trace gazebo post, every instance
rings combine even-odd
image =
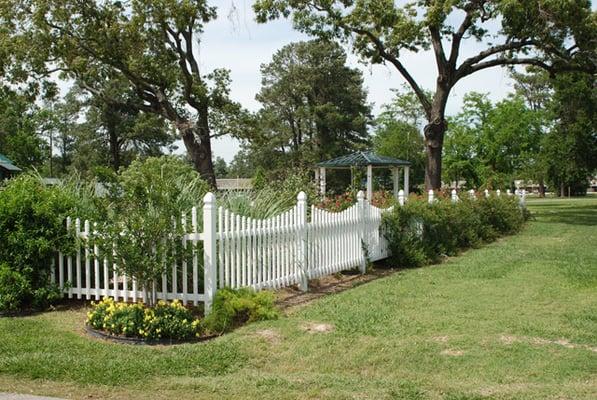
[[[322,197],[324,197],[326,192],[326,169],[325,167],[321,167],[319,171],[319,186]]]
[[[367,198],[370,202],[371,201],[373,189],[373,167],[371,164],[367,165]]]
[[[404,189],[405,195],[407,195],[408,197],[409,191],[409,176],[410,168],[409,166],[405,166],[404,169]]]
[[[393,187],[393,194],[396,199],[398,199],[398,198],[400,179],[399,169],[395,166],[393,169],[392,167]]]

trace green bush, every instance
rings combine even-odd
[[[443,256],[456,254],[463,249],[477,246],[481,243],[494,240],[500,236],[517,232],[528,217],[528,211],[519,207],[517,198],[504,196],[500,197],[491,196],[487,198],[471,199],[466,197],[454,204],[447,198],[440,198],[430,205],[426,200],[412,198],[402,207],[398,206],[383,216],[383,231],[391,249],[393,261],[400,266],[414,267],[437,261]]]
[[[183,228],[181,224],[173,224],[173,220],[183,213],[187,213],[200,202],[209,189],[208,185],[188,163],[175,157],[164,156],[135,161],[118,175],[113,177],[107,199],[102,210],[103,218],[97,222],[100,234],[93,238],[101,253],[111,255],[117,260],[121,272],[134,277],[142,288],[150,293],[150,303],[156,300],[155,282],[160,281],[167,265],[171,265],[175,260],[170,241],[164,239],[182,234]],[[182,255],[182,248],[177,248],[177,254]],[[193,249],[189,245],[188,252]]]
[[[234,289],[225,288],[217,291],[213,304],[211,312],[203,321],[203,325],[206,331],[213,334],[221,334],[229,331],[245,323],[250,322],[275,319],[279,318],[279,312],[276,308],[274,302],[275,299],[273,293],[266,291],[256,292],[248,288]]]
[[[31,289],[28,280],[18,272],[10,269],[7,265],[0,265],[0,311],[7,311],[11,312],[18,311],[31,294]]]
[[[17,305],[11,301],[12,307],[22,308],[31,306],[43,308],[57,300],[55,287],[49,286],[51,259],[57,250],[68,251],[74,243],[66,229],[65,220],[68,215],[79,215],[79,199],[75,191],[63,186],[47,186],[42,182],[40,177],[34,174],[24,174],[10,180],[0,188],[0,237],[2,241],[0,248],[0,261],[26,281],[30,288],[24,297],[19,294],[20,304]]]
[[[200,321],[193,316],[192,312],[177,301],[170,303],[159,301],[155,307],[146,307],[141,304],[118,303],[110,298],[106,298],[93,306],[93,310],[87,313],[87,324],[95,329],[104,331],[114,335],[119,335],[129,337],[134,337],[151,340],[167,339],[176,340],[187,340],[202,335]]]

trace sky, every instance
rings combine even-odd
[[[231,73],[231,98],[250,110],[254,111],[259,108],[259,103],[254,99],[261,86],[260,65],[271,61],[271,57],[277,50],[290,43],[311,38],[293,29],[291,21],[282,19],[263,24],[255,23],[250,0],[219,0],[212,3],[218,6],[218,19],[207,25],[199,47],[199,54],[202,70],[206,72],[214,68],[228,68]],[[512,83],[506,70],[498,67],[478,72],[460,81],[453,90],[447,106],[448,115],[457,114],[462,104],[462,98],[467,92],[476,91],[487,93],[492,101],[498,101],[512,91]],[[392,89],[400,88],[405,81],[392,66],[362,64],[354,55],[349,53],[349,64],[363,72],[365,86],[369,94],[368,100],[373,106],[374,115],[378,113],[382,105],[392,100]],[[433,90],[437,73],[435,62],[431,51],[430,52],[405,53],[401,60],[421,86],[427,89]],[[239,149],[239,142],[229,136],[215,140],[212,146],[215,157],[222,157],[229,163]],[[477,53],[482,47],[470,41],[463,41],[461,58]]]

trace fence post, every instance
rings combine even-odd
[[[300,259],[298,260],[300,267],[299,288],[302,291],[308,291],[308,271],[309,267],[308,262],[308,248],[307,243],[308,239],[307,224],[307,196],[305,192],[301,191],[297,196],[298,226],[298,239],[299,241],[298,246]]]
[[[433,204],[434,200],[434,192],[431,188],[428,192],[428,202],[429,204]]]
[[[489,196],[489,190],[487,189],[485,189],[484,192],[486,198],[490,197]]]
[[[451,192],[451,197],[452,203],[456,203],[458,201],[458,197],[457,192],[454,188]]]
[[[525,205],[526,190],[524,189],[520,190],[519,189],[518,195],[519,193],[519,203],[521,207],[524,207]]]
[[[203,210],[204,268],[204,303],[205,315],[207,315],[210,311],[217,287],[217,266],[216,227],[217,214],[216,198],[213,193],[209,192],[203,198],[204,205]]]
[[[501,195],[501,190],[499,189],[497,189],[496,192],[497,197],[500,197]]]
[[[360,221],[359,228],[359,233],[361,248],[361,253],[360,272],[364,274],[366,271],[366,262],[365,251],[367,244],[365,241],[366,240],[365,233],[366,226],[367,220],[366,222],[365,196],[363,191],[358,191],[357,195],[358,217]]]
[[[399,205],[402,206],[405,204],[405,194],[404,190],[400,189],[398,193],[398,197]]]
[[[512,196],[512,193],[510,189],[507,189],[507,196]]]
[[[472,188],[469,192],[470,198],[472,199],[476,199],[475,192]]]

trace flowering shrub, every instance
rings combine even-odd
[[[328,196],[323,199],[317,206],[319,208],[324,209],[328,211],[335,212],[339,212],[344,210],[348,208],[353,205],[356,201],[356,195],[350,192],[334,196]]]
[[[88,313],[87,324],[95,329],[102,330],[115,335],[122,335],[128,337],[135,337],[152,340],[163,339],[186,340],[201,335],[202,331],[200,321],[194,317],[192,313],[177,300],[171,303],[159,301],[154,308],[145,307],[141,304],[116,303],[112,298],[106,298],[93,306],[93,310]]]
[[[376,191],[372,193],[371,204],[379,208],[385,209],[392,206],[396,201],[392,193],[388,191],[384,190],[379,190],[381,191]]]

